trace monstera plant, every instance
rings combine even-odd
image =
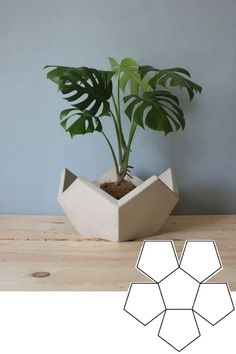
[[[49,65],[44,68],[51,68],[46,77],[56,84],[64,99],[69,103],[69,107],[62,111],[60,115],[60,123],[63,129],[73,137],[77,135],[97,132],[102,134],[110,149],[114,162],[117,180],[115,184],[119,186],[130,173],[131,167],[129,161],[132,145],[137,128],[148,128],[166,134],[185,128],[185,117],[178,98],[173,92],[172,88],[185,89],[191,101],[196,93],[200,93],[202,88],[191,80],[190,74],[186,69],[178,67],[167,69],[159,69],[149,65],[139,65],[134,59],[126,58],[119,63],[113,58],[109,58],[111,70],[102,70],[86,67],[72,67]],[[103,122],[108,118],[112,120],[116,137],[116,142],[104,131]],[[129,130],[124,132],[123,121],[126,117],[129,121]]]

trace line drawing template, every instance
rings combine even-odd
[[[158,333],[159,337],[179,352],[195,341],[201,335],[197,321],[197,316],[201,317],[213,326],[222,320],[231,313],[235,309],[228,284],[224,283],[206,283],[212,276],[223,269],[223,267],[216,244],[214,240],[191,240],[185,242],[181,256],[179,261],[173,241],[166,241],[154,240],[152,241],[144,241],[136,265],[136,269],[149,278],[153,282],[147,283],[131,283],[128,292],[124,307],[124,310],[143,325],[145,326],[162,314],[163,318]]]

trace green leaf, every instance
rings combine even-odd
[[[110,57],[109,56],[109,61],[112,69],[115,74],[118,74],[120,66],[119,64],[114,58]]]
[[[121,73],[120,86],[124,93],[125,91],[128,83],[130,83],[130,92],[133,94],[138,94],[140,88],[141,88],[146,91],[146,90],[150,89],[148,82],[146,78],[142,79],[139,73],[139,64],[134,60],[130,58],[126,58],[121,61],[120,68]]]
[[[149,85],[148,84],[148,80],[145,78],[142,80],[139,73],[139,65],[136,61],[131,58],[125,58],[121,61],[120,65],[116,60],[116,59],[110,57],[109,59],[111,67],[114,72],[116,76],[120,76],[120,87],[123,92],[125,92],[125,91],[129,84],[129,87],[132,94],[138,94],[140,87],[144,90],[146,90],[150,89]]]
[[[190,100],[194,99],[193,98],[195,93],[201,93],[202,87],[193,82],[181,74],[187,75],[185,76],[191,77],[189,72],[185,69],[181,68],[173,68],[160,70],[155,68],[151,66],[140,66],[139,69],[140,77],[145,78],[147,74],[151,74],[153,76],[149,80],[149,84],[155,92],[158,85],[165,87],[170,86],[175,87],[179,87],[180,89],[185,88],[188,92]]]
[[[191,76],[189,72],[189,71],[186,70],[186,69],[178,67],[174,67],[176,68],[171,68],[167,70],[175,72],[179,73],[178,72],[183,74],[186,75],[191,78]]]
[[[74,114],[69,115],[71,112],[77,110],[74,108],[70,109],[67,109],[63,110],[60,114],[60,123],[62,127],[66,130],[67,120],[68,122],[69,118],[73,116],[78,114],[78,112],[76,113],[72,113]]]
[[[111,71],[103,71],[85,67],[74,68],[70,67],[57,66],[48,73],[47,77],[52,81],[58,85],[58,89],[64,95],[64,99],[74,104],[72,106],[81,111],[85,110],[93,116],[97,114],[102,107],[106,107],[106,113],[109,103],[108,101],[112,94],[112,76],[115,74]]]
[[[67,117],[70,112],[71,114],[71,112],[76,110],[76,108],[69,108],[71,109],[66,109],[61,112],[60,115],[60,120],[62,121]]]
[[[125,112],[127,116],[131,121],[132,119],[133,111],[137,103],[139,103],[139,99],[137,98],[135,99],[126,107]],[[128,95],[130,96],[126,96],[123,98],[124,102],[125,103],[126,103],[132,98],[137,97],[134,95]]]
[[[48,65],[44,67],[44,69],[51,68],[55,68],[53,69],[47,73],[47,78],[54,82],[54,83],[59,84],[60,80],[62,76],[67,70],[72,69],[71,67],[59,66]]]
[[[109,115],[110,109],[109,100],[112,94],[112,83],[111,79],[114,74],[112,71],[100,71],[92,68],[82,67],[77,68],[61,66],[47,66],[47,67],[54,68],[48,72],[47,77],[57,85],[58,89],[63,95],[65,100],[71,103],[70,108],[63,110],[60,115],[60,124],[72,137],[76,135],[103,131],[100,119],[103,116]],[[73,122],[71,123],[73,116]]]
[[[124,96],[124,102],[127,106],[126,107],[125,112],[129,119],[135,121],[140,127],[144,128],[145,125],[153,130],[162,131],[166,134],[180,128],[184,129],[185,125],[185,121],[184,117],[183,112],[179,106],[178,107],[179,102],[176,96],[173,95],[167,91],[154,91],[150,92],[145,92],[142,97],[135,95]]]
[[[95,117],[91,115],[88,111],[81,112],[77,111],[73,114],[69,115],[71,112],[75,110],[76,109],[69,109],[61,112],[60,119],[61,117],[61,126],[66,130],[64,131],[69,132],[72,138],[76,135],[82,135],[87,133],[100,132],[102,131],[102,125],[100,120],[99,117]],[[69,122],[71,117],[75,117],[76,115],[76,120],[75,118],[71,125]]]

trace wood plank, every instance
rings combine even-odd
[[[21,216],[1,215],[0,220],[0,290],[127,290],[130,282],[141,281],[148,283],[148,279],[141,275],[135,268],[136,260],[143,240],[121,243],[113,243],[97,239],[90,239],[78,235],[66,217],[62,216]],[[236,290],[236,215],[219,215],[215,216],[171,216],[159,234],[151,239],[173,239],[179,255],[186,239],[212,239],[216,241],[225,268],[215,276],[211,281],[228,282],[232,290]],[[46,277],[36,277],[32,275],[37,272],[47,272],[51,274]]]

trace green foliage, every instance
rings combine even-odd
[[[116,169],[118,183],[128,174],[128,165],[131,146],[137,127],[148,128],[167,134],[185,128],[185,117],[178,98],[174,93],[168,90],[172,88],[186,90],[191,101],[196,93],[201,93],[202,89],[199,85],[190,80],[190,73],[184,68],[157,69],[149,65],[141,66],[134,60],[130,58],[125,58],[119,63],[113,58],[109,58],[112,71],[104,71],[86,67],[45,66],[51,69],[47,74],[47,78],[56,84],[64,99],[70,103],[70,107],[62,111],[60,115],[60,124],[72,136],[96,132],[102,133],[111,151]],[[117,140],[118,156],[111,142],[105,133],[102,124],[103,116],[109,116],[113,121]],[[120,93],[122,93],[125,106],[124,112],[130,121],[130,129],[126,140],[122,125],[121,102]],[[117,85],[114,91],[114,84]],[[113,93],[116,92],[117,98]]]
[[[182,68],[176,68],[166,69],[162,70],[154,68],[151,66],[140,66],[139,69],[140,77],[143,78],[148,74],[151,73],[152,75],[151,79],[149,80],[149,84],[155,92],[158,85],[165,87],[169,86],[183,88],[187,89],[191,101],[193,98],[195,93],[201,93],[202,89],[201,87],[188,79],[184,76],[191,78],[190,73],[186,70]]]
[[[180,128],[184,129],[185,123],[183,112],[179,106],[179,102],[176,96],[173,95],[167,91],[152,91],[148,92],[144,92],[142,97],[135,95],[124,96],[124,102],[128,104],[125,110],[126,115],[132,120],[144,129],[144,123],[148,127],[154,130],[162,131],[166,134],[173,131],[175,126],[176,131]]]
[[[71,137],[73,137],[80,134],[92,133],[96,131],[101,132],[102,130],[102,125],[100,120],[99,117],[95,117],[90,113],[87,111],[81,112],[79,111],[75,108],[70,108],[72,109],[67,109],[62,111],[60,115],[60,123],[63,128],[70,133]],[[76,115],[76,119],[68,126],[67,124],[70,119],[70,118],[75,117]]]
[[[150,89],[146,77],[141,78],[141,76],[139,72],[139,64],[134,60],[130,58],[126,58],[122,60],[120,64],[113,58],[110,57],[109,59],[112,69],[116,76],[120,75],[120,79],[119,86],[122,91],[125,92],[128,82],[130,85],[130,92],[133,94],[138,94],[140,88],[142,88],[146,90]]]
[[[112,83],[111,79],[114,74],[113,71],[100,71],[95,69],[84,67],[77,68],[58,66],[47,66],[44,68],[53,67],[48,73],[46,77],[58,85],[58,90],[64,95],[64,99],[71,103],[72,108],[62,111],[60,115],[61,125],[64,129],[70,133],[71,137],[80,134],[91,133],[95,131],[102,132],[102,125],[100,118],[109,114],[110,108],[109,100],[112,94]],[[72,119],[72,124],[68,126],[68,124]]]

